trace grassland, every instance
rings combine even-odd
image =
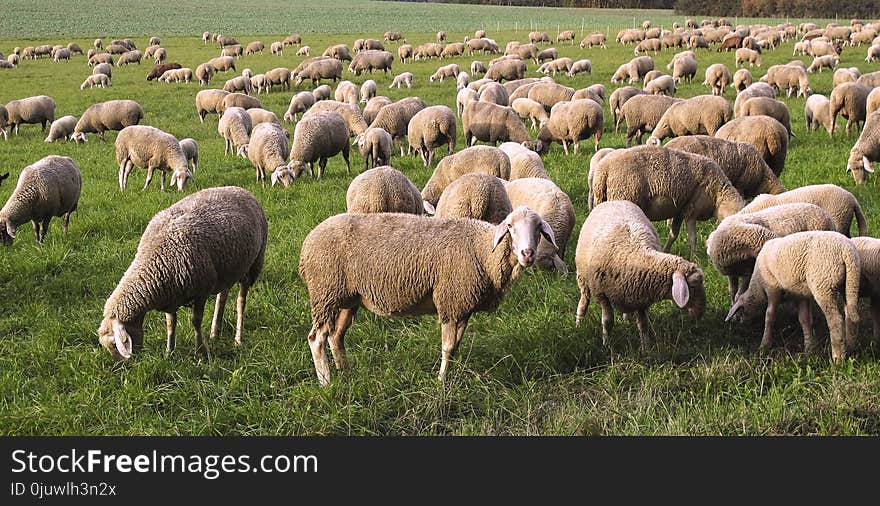
[[[145,172],[136,171],[125,194],[118,191],[111,133],[106,143],[91,137],[86,145],[45,144],[38,127],[24,126],[20,135],[0,144],[0,171],[17,175],[21,168],[50,153],[73,156],[84,174],[84,192],[69,235],[63,236],[56,221],[44,245],[38,247],[28,227],[23,227],[15,244],[0,255],[0,434],[851,434],[880,433],[880,364],[870,345],[870,317],[862,320],[863,349],[839,368],[829,364],[827,347],[819,356],[803,357],[796,318],[777,325],[778,345],[770,357],[758,357],[759,326],[726,325],[726,283],[701,252],[696,260],[705,269],[709,309],[701,321],[693,322],[666,301],[650,311],[654,330],[663,345],[647,356],[638,356],[635,323],[617,320],[614,355],[601,347],[596,307],[583,328],[573,327],[578,294],[574,279],[531,270],[518,281],[498,312],[474,316],[445,386],[438,383],[439,326],[433,318],[388,320],[361,311],[346,340],[352,368],[326,388],[318,387],[305,337],[310,325],[307,294],[296,274],[301,240],[318,222],[345,209],[344,194],[350,180],[340,158],[331,161],[323,181],[302,180],[286,190],[260,188],[246,159],[224,158],[214,116],[199,124],[193,105],[198,84],[164,85],[144,81],[149,65],[115,68],[112,89],[79,91],[79,85],[89,71],[82,56],[68,63],[27,62],[16,70],[0,72],[0,102],[43,93],[55,97],[58,115],[79,114],[91,103],[114,98],[136,98],[146,109],[145,123],[200,141],[202,161],[194,185],[183,192],[138,191]],[[184,323],[178,329],[178,352],[165,357],[163,317],[153,312],[146,323],[146,349],[129,364],[118,365],[98,346],[95,333],[106,298],[130,262],[143,229],[156,212],[199,188],[235,184],[253,191],[266,209],[271,231],[265,271],[249,299],[243,350],[231,345],[232,311],[210,362],[195,361],[193,331]],[[75,4],[63,27],[39,10],[29,32],[1,29],[0,51],[7,53],[27,36],[88,46],[95,35],[160,34],[172,60],[193,67],[218,53],[216,47],[201,44],[199,32],[224,27],[213,19],[217,4],[178,1],[180,17],[161,24],[151,11],[112,18],[112,23],[78,25]],[[791,109],[795,135],[782,181],[790,187],[822,182],[836,183],[856,193],[870,221],[871,233],[880,230],[876,178],[857,188],[843,167],[854,138],[805,132],[802,99],[784,99]],[[249,32],[242,23],[228,33],[276,33],[259,36],[266,44],[297,28],[317,52],[332,43],[352,43],[350,19],[325,13],[328,25],[284,29],[256,1]],[[504,8],[479,18],[448,10],[419,24],[406,5],[351,3],[399,10],[410,42],[432,40],[437,18],[449,27],[450,39],[460,39],[475,26],[507,16]],[[586,174],[591,149],[567,158],[556,144],[544,161],[552,178],[571,196],[577,211],[577,230],[586,216]],[[394,100],[413,93],[433,104],[454,105],[454,83],[428,84],[437,61],[394,66],[414,72],[417,85],[411,90],[387,89],[391,76],[373,75],[381,91]],[[563,56],[592,58],[594,74],[559,80],[577,88],[608,80],[619,63],[632,57],[632,50],[612,44],[607,51],[557,46]],[[291,50],[282,57],[248,56],[239,63],[258,72],[299,63]],[[392,162],[421,187],[431,173],[412,157],[395,157]],[[264,106],[280,115],[286,108],[290,92],[262,95]],[[716,60],[733,65],[733,55],[699,52],[700,72]],[[869,70],[862,51],[847,50],[841,64]],[[791,44],[764,56],[767,65],[791,60]],[[815,92],[830,93],[831,73],[810,76]],[[625,139],[607,128],[601,146],[622,147]],[[525,38],[525,31],[490,32],[500,42]],[[697,80],[680,88],[681,97],[706,93]],[[700,225],[700,252],[713,223]],[[0,187],[0,200],[12,193],[12,180]],[[374,36],[395,25],[385,22],[368,32]],[[550,9],[542,23],[553,25],[556,13]],[[686,255],[686,243],[681,239],[674,251]],[[575,237],[566,260],[573,267]],[[671,52],[655,57],[665,67]],[[353,154],[352,167],[361,167],[362,159]],[[359,84],[367,77],[344,76]],[[78,30],[78,36],[51,36]],[[828,340],[820,322],[819,339]],[[471,57],[455,60],[468,67]]]

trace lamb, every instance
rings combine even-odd
[[[647,351],[650,332],[647,310],[656,302],[671,298],[679,308],[686,309],[693,318],[700,318],[705,310],[706,301],[702,271],[697,265],[677,256],[661,252],[658,234],[648,218],[637,205],[626,201],[602,202],[590,212],[581,229],[575,255],[578,287],[581,295],[576,314],[576,325],[580,326],[592,298],[601,305],[603,345],[609,346],[614,320],[614,309],[626,313],[636,312],[642,351]]]
[[[360,75],[363,71],[368,71],[371,75],[373,70],[381,70],[386,74],[391,71],[394,59],[394,55],[387,51],[366,50],[361,52],[356,55],[349,66],[348,70],[356,75]]]
[[[57,140],[66,139],[72,135],[77,122],[77,117],[68,115],[53,121],[50,127],[49,133],[45,140],[46,143],[51,143]]]
[[[484,74],[488,71],[484,63],[480,61],[472,61],[470,69],[472,75]]]
[[[94,74],[87,77],[85,81],[81,85],[79,89],[84,90],[88,87],[88,88],[99,87],[104,88],[110,86],[111,82],[108,76],[104,74]]]
[[[427,211],[433,213],[433,207],[436,206],[442,193],[449,184],[462,175],[473,172],[483,172],[506,180],[510,178],[511,166],[510,161],[507,156],[502,150],[489,146],[473,146],[462,150],[457,153],[444,157],[435,168],[430,179],[422,190],[422,198],[427,203],[425,207]]]
[[[392,100],[384,96],[378,96],[370,99],[364,108],[362,113],[365,123],[369,125],[374,121],[379,112],[383,107],[392,103]]]
[[[728,69],[724,64],[718,63],[709,66],[706,70],[703,85],[708,86],[711,90],[713,95],[723,96],[723,90],[731,81],[731,75]]]
[[[231,153],[246,158],[252,129],[251,119],[246,110],[240,107],[228,107],[222,114],[218,122],[218,132],[225,142],[224,149],[224,156],[228,156]]]
[[[380,127],[375,128],[368,128],[363,135],[357,137],[355,143],[358,147],[360,153],[364,159],[364,172],[371,168],[390,164],[393,148],[393,139],[390,134]]]
[[[549,120],[541,127],[536,140],[536,151],[544,155],[549,149],[550,144],[554,141],[562,143],[565,154],[569,155],[568,144],[573,142],[575,154],[579,152],[580,140],[594,136],[594,149],[598,150],[599,142],[602,136],[604,123],[604,115],[601,105],[590,99],[581,99],[568,102],[559,102],[551,108]]]
[[[443,192],[439,200],[434,214],[436,218],[471,218],[494,224],[500,223],[512,210],[511,204],[502,181],[495,176],[483,173],[469,173],[461,176],[452,182]]]
[[[341,114],[334,111],[323,111],[306,115],[296,124],[287,168],[291,170],[294,178],[299,176],[306,168],[317,180],[322,177],[329,158],[341,152],[346,164],[346,173],[350,175],[350,168],[349,155],[350,147],[348,143],[349,135],[349,129]],[[318,162],[318,170],[313,172],[313,165]]]
[[[318,60],[306,66],[296,74],[295,81],[295,85],[298,86],[307,79],[312,81],[313,85],[317,87],[319,82],[324,79],[329,79],[335,82],[341,79],[342,75],[342,61],[331,58],[330,59]]]
[[[511,142],[504,142],[499,147],[508,157],[510,164],[510,175],[508,179],[511,181],[522,178],[539,178],[550,179],[545,170],[543,162],[539,154],[526,147],[519,143]]]
[[[860,184],[864,183],[867,177],[867,173],[875,173],[870,163],[873,161],[880,161],[880,111],[874,111],[868,118],[858,140],[850,150],[849,158],[847,164],[847,170],[852,172],[856,183]]]
[[[262,104],[260,100],[245,94],[239,93],[228,93],[217,106],[217,112],[222,115],[224,111],[231,107],[240,107],[244,109],[258,108],[262,108]]]
[[[304,113],[315,104],[315,97],[311,92],[305,91],[296,94],[292,97],[288,108],[283,117],[284,121],[296,122],[298,114]]]
[[[361,85],[360,92],[361,97],[360,102],[365,104],[369,102],[370,99],[376,96],[377,91],[377,87],[376,82],[371,79],[366,81]]]
[[[287,132],[277,124],[271,123],[261,123],[253,128],[247,148],[247,157],[256,169],[257,181],[265,188],[266,172],[270,173],[271,184],[273,188],[279,182],[287,188],[294,178],[293,174],[287,167],[287,159],[289,155],[289,148]]]
[[[606,40],[606,34],[599,32],[595,32],[586,36],[581,42],[579,46],[582,49],[586,47],[591,48],[594,46],[598,46],[603,49],[607,49]]]
[[[746,317],[754,316],[766,305],[764,332],[760,347],[763,352],[768,352],[772,345],[772,334],[777,310],[784,294],[799,300],[798,313],[804,336],[804,349],[811,352],[815,346],[812,337],[812,320],[810,300],[815,300],[825,315],[831,339],[832,358],[836,365],[845,359],[846,351],[855,347],[858,328],[858,300],[861,272],[858,252],[851,240],[835,232],[823,231],[810,231],[797,233],[767,241],[758,255],[748,288],[731,307],[726,320],[730,320],[742,311]],[[845,294],[846,348],[844,344],[843,320],[837,306],[837,296],[841,292]]]
[[[806,203],[790,203],[771,207],[752,213],[741,213],[734,214],[723,220],[707,239],[706,243],[708,256],[719,272],[728,277],[728,287],[732,302],[736,302],[737,298],[746,290],[759,252],[768,240],[798,232],[817,230],[826,230],[833,231],[835,227],[833,220],[827,211],[815,205]]]
[[[615,133],[617,132],[620,122],[623,118],[621,110],[624,104],[631,98],[637,95],[645,94],[642,90],[629,86],[625,86],[614,90],[609,98],[609,108],[615,127]]]
[[[225,98],[229,93],[223,90],[210,89],[199,91],[196,96],[196,109],[201,122],[204,122],[204,118],[210,113],[222,113],[219,109]]]
[[[731,183],[746,200],[763,193],[778,194],[787,191],[756,149],[751,144],[726,140],[715,137],[702,135],[676,137],[666,144],[666,148],[673,148],[708,157],[715,161],[721,168]]]
[[[323,111],[334,111],[340,114],[343,118],[348,126],[350,135],[355,136],[363,134],[369,126],[364,119],[362,114],[356,104],[352,104],[328,100],[317,103],[311,107],[304,116]]]
[[[628,63],[621,65],[612,77],[611,82],[614,83],[621,82],[627,78],[630,84],[640,81],[646,73],[654,69],[654,60],[649,56],[642,56],[631,59]]]
[[[827,55],[823,56],[815,57],[814,59],[808,68],[807,71],[811,73],[817,72],[821,73],[824,68],[834,69],[839,63],[839,57],[832,55]]]
[[[456,79],[456,89],[459,90],[466,88],[470,82],[470,75],[465,72],[460,72]]]
[[[432,82],[436,81],[443,82],[444,78],[458,77],[460,70],[459,66],[456,63],[451,64],[439,67],[436,72],[429,77],[429,81]]]
[[[863,236],[867,235],[867,222],[858,202],[852,194],[844,189],[832,184],[821,184],[800,187],[777,195],[760,195],[743,208],[742,212],[749,213],[765,209],[772,206],[797,202],[814,204],[826,210],[832,217],[835,223],[835,230],[849,238],[853,219],[857,221],[858,235]]]
[[[423,214],[423,206],[420,192],[410,180],[399,171],[389,166],[382,166],[366,171],[354,178],[349,186],[346,195],[347,213],[396,213]]]
[[[104,140],[104,131],[115,130],[119,131],[126,127],[136,125],[144,118],[144,112],[140,104],[132,100],[111,100],[94,104],[84,111],[77,123],[71,138],[78,143],[86,142],[86,133],[98,133],[102,140]]]
[[[830,102],[828,98],[820,94],[813,94],[807,100],[805,104],[804,113],[807,131],[811,132],[818,129],[819,125],[823,126],[831,138],[832,134],[832,119],[830,113]]]
[[[549,120],[549,116],[542,104],[528,98],[519,98],[512,101],[511,107],[524,122],[527,119],[531,120],[531,124],[532,128],[543,127],[545,123]]]
[[[640,146],[631,148],[597,153],[591,161],[588,182],[590,188],[589,199],[590,207],[605,201],[618,200],[628,200],[638,205],[652,221],[671,219],[669,236],[663,250],[668,252],[678,235],[682,222],[686,223],[692,258],[696,252],[696,222],[714,217],[720,221],[743,208],[745,202],[717,164],[709,158],[674,149],[651,146]]]
[[[540,214],[553,230],[556,246],[545,240],[540,240],[536,253],[536,263],[544,269],[553,269],[562,274],[568,273],[568,269],[564,261],[565,252],[575,223],[575,213],[570,198],[551,181],[547,178],[536,178],[530,177],[513,180],[512,176],[511,181],[504,184],[512,208],[526,206]]]
[[[407,129],[407,137],[409,145],[422,159],[425,166],[429,167],[433,162],[435,149],[441,146],[448,145],[448,155],[454,152],[456,141],[456,116],[450,108],[444,105],[434,105],[420,110],[410,119]],[[386,164],[390,161],[390,152],[389,158],[385,158]]]
[[[380,127],[387,131],[392,137],[396,143],[401,143],[401,156],[403,156],[403,141],[407,134],[408,125],[413,116],[418,112],[428,106],[423,100],[417,97],[408,97],[383,107],[369,127]]]
[[[147,81],[152,81],[157,79],[162,76],[168,70],[183,68],[179,63],[166,63],[164,64],[155,65],[148,74],[146,78]],[[199,65],[199,69],[203,69],[206,67],[210,70],[210,74],[203,84],[207,84],[208,81],[213,74],[213,68],[206,64]],[[96,69],[101,65],[106,65],[104,64],[100,64],[95,67]],[[97,72],[93,70],[93,74]],[[197,73],[198,75],[198,68]]]
[[[850,135],[852,124],[857,128],[865,123],[866,117],[867,97],[873,88],[857,83],[844,83],[838,86],[833,89],[830,98],[830,113],[832,120],[832,132],[834,131],[838,113],[847,119],[846,129],[846,134]]]
[[[43,95],[16,100],[12,100],[5,105],[7,116],[7,124],[12,126],[13,132],[18,135],[20,125],[25,124],[41,124],[42,129],[40,130],[45,131],[47,126],[54,121],[55,101],[50,97]]]
[[[332,90],[330,86],[326,84],[316,87],[312,92],[316,102],[326,100],[330,98]]]
[[[620,113],[627,125],[626,136],[627,147],[631,146],[634,137],[637,144],[641,144],[643,135],[647,132],[651,132],[666,112],[672,105],[682,100],[662,95],[635,95],[620,108]]]
[[[733,76],[733,81],[731,85],[737,92],[741,92],[750,86],[754,81],[753,77],[749,70],[743,68],[736,71]]]
[[[793,135],[791,130],[790,115],[787,105],[783,102],[767,97],[754,97],[743,102],[740,114],[741,117],[763,115],[771,117],[780,122],[786,129],[789,136]]]
[[[723,97],[712,95],[703,95],[690,98],[670,106],[653,129],[649,144],[659,145],[664,138],[685,135],[714,135],[723,125],[731,120],[732,114],[731,106]]]
[[[394,77],[390,85],[389,84],[389,89],[396,87],[399,89],[403,84],[408,88],[412,87],[413,78],[413,74],[410,72],[404,72]]]
[[[188,164],[191,164],[191,168],[193,173],[197,170],[199,159],[199,147],[197,141],[191,138],[186,138],[179,141],[180,146],[183,151]]]
[[[116,161],[119,166],[119,183],[121,192],[125,190],[128,178],[133,167],[146,168],[147,174],[143,191],[148,187],[152,179],[154,171],[158,169],[162,172],[161,183],[161,188],[164,192],[166,172],[173,172],[170,181],[171,186],[176,185],[179,191],[184,189],[185,183],[193,179],[186,157],[178,141],[174,136],[154,127],[139,125],[122,128],[115,142]]]
[[[509,141],[524,143],[531,147],[532,141],[524,124],[513,109],[488,102],[478,101],[472,101],[465,106],[462,113],[462,125],[466,145],[472,146],[478,141],[488,142],[494,145],[499,141]]]
[[[268,224],[261,206],[251,193],[239,187],[229,186],[202,190],[186,197],[154,216],[141,237],[135,258],[106,302],[98,331],[99,341],[117,360],[130,360],[133,350],[143,347],[143,320],[149,310],[159,310],[166,313],[167,333],[167,352],[173,352],[176,342],[177,311],[181,305],[192,305],[198,353],[206,357],[211,355],[201,327],[207,297],[218,293],[210,334],[211,340],[219,337],[229,288],[237,282],[241,286],[236,303],[237,315],[235,343],[241,345],[247,294],[262,271],[267,239]]]
[[[772,117],[762,115],[760,116],[748,116],[737,118],[727,123],[716,131],[715,137],[723,139],[749,143],[755,147],[776,175],[779,176],[783,170],[787,153],[789,134],[784,125]]]
[[[652,80],[645,85],[644,91],[649,94],[663,94],[671,97],[674,96],[677,89],[676,87],[675,80],[672,76],[662,75]]]
[[[0,211],[0,242],[7,246],[11,245],[17,234],[18,227],[33,220],[36,241],[40,243],[44,241],[52,217],[62,217],[64,232],[68,233],[71,213],[77,210],[82,184],[81,173],[73,160],[69,157],[49,155],[26,167],[22,170],[15,189]]]

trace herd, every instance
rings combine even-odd
[[[807,351],[814,348],[811,300],[817,303],[828,323],[833,361],[840,362],[857,345],[858,297],[870,298],[876,339],[880,332],[880,240],[869,238],[865,217],[855,196],[836,185],[820,184],[787,190],[779,180],[793,138],[790,111],[776,94],[803,99],[808,133],[821,126],[834,136],[838,115],[846,118],[845,132],[861,129],[845,165],[860,185],[880,158],[880,71],[862,74],[858,68],[838,68],[841,53],[867,44],[867,63],[880,58],[880,23],[740,25],[721,19],[663,29],[649,22],[617,33],[616,43],[633,46],[634,58],[621,64],[609,79],[616,86],[608,98],[602,82],[579,90],[565,85],[565,79],[594,71],[591,60],[560,57],[549,34],[536,31],[503,47],[481,30],[455,43],[441,30],[432,41],[411,45],[400,31],[331,46],[314,58],[298,33],[268,44],[273,59],[293,44],[306,59],[295,68],[278,67],[256,75],[249,69],[195,95],[199,120],[218,114],[217,132],[225,141],[224,155],[248,158],[260,185],[289,187],[305,173],[321,179],[330,158],[341,155],[350,174],[350,148],[358,147],[365,169],[351,181],[346,196],[347,213],[328,217],[303,240],[298,273],[309,294],[312,325],[307,338],[320,384],[331,381],[326,345],[338,370],[346,366],[344,338],[360,307],[382,316],[436,314],[441,324],[441,380],[474,312],[494,310],[522,270],[534,265],[566,275],[565,253],[574,234],[576,205],[549,177],[542,158],[556,142],[567,156],[579,155],[581,141],[592,139],[594,152],[585,175],[589,211],[578,236],[574,258],[580,299],[574,312],[580,325],[592,300],[600,306],[602,339],[608,344],[617,311],[634,317],[644,349],[650,345],[649,307],[666,298],[698,319],[707,310],[703,266],[695,264],[698,221],[718,222],[706,241],[708,259],[727,278],[731,305],[727,320],[764,315],[763,351],[772,345],[773,326],[786,299],[794,300]],[[155,215],[144,232],[134,259],[106,303],[98,340],[115,358],[126,360],[143,344],[144,315],[153,309],[166,313],[168,352],[174,349],[178,307],[191,306],[199,353],[210,355],[201,324],[207,298],[218,295],[209,338],[217,338],[230,287],[239,284],[235,343],[241,344],[246,296],[262,271],[269,226],[256,196],[239,187],[200,190]],[[94,103],[79,116],[55,117],[55,100],[43,94],[0,104],[0,134],[18,134],[21,125],[36,124],[49,131],[46,141],[86,141],[86,134],[119,131],[114,143],[121,192],[134,166],[147,170],[145,190],[157,170],[179,191],[196,177],[199,144],[141,123],[145,109],[134,99]],[[157,36],[142,53],[131,39],[95,41],[86,58],[91,69],[80,89],[112,86],[113,68],[153,59],[146,81],[208,85],[222,73],[237,72],[236,63],[267,48],[261,40],[242,44],[231,36],[204,32],[203,44],[216,43],[221,54],[191,69],[173,61]],[[22,170],[15,190],[0,211],[0,240],[11,245],[19,227],[31,220],[41,243],[52,217],[63,216],[65,232],[78,205],[83,177],[72,158],[50,155]],[[378,71],[392,76],[390,87],[455,86],[456,108],[429,103],[414,95],[395,101],[381,95],[373,78],[359,86],[342,78]],[[677,86],[698,76],[700,51],[713,49],[733,52],[734,73],[722,62],[704,70],[706,94],[676,99]],[[2,67],[11,69],[44,55],[59,63],[84,52],[74,43],[68,45],[15,48]],[[423,83],[410,72],[393,73],[414,60],[462,58],[479,54],[493,60],[442,64]],[[392,162],[398,156],[417,156],[433,173],[421,192]],[[291,132],[257,96],[309,85],[314,89],[293,92],[282,121],[295,124]],[[795,41],[793,54],[814,56],[810,66],[798,60],[764,69],[763,56],[786,41]],[[828,97],[812,92],[810,74],[834,69],[834,88]],[[607,50],[605,32],[583,33],[580,50]],[[601,147],[603,132],[626,128],[626,148]],[[683,225],[689,240],[689,260],[669,252]],[[577,32],[565,29],[554,40],[575,47]],[[670,233],[663,246],[652,222],[667,221]],[[674,51],[665,73],[656,57]],[[733,103],[723,96],[729,87],[737,93]],[[846,301],[843,317],[837,306],[838,295]],[[455,152],[460,133],[466,146]],[[543,77],[527,77],[530,66]],[[859,237],[849,238],[855,220]]]

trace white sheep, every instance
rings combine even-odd
[[[542,217],[552,228],[556,242],[555,246],[542,239],[539,244],[536,255],[538,265],[546,269],[554,269],[558,272],[564,274],[568,272],[564,259],[568,243],[575,224],[575,211],[571,201],[567,194],[548,178],[536,177],[523,177],[515,179],[511,175],[511,181],[504,184],[510,203],[513,208],[525,206],[539,213]]]
[[[198,169],[199,155],[199,145],[193,138],[186,138],[179,141],[180,146],[183,151],[188,163],[191,164],[193,174]]]
[[[172,135],[157,128],[143,125],[134,125],[122,129],[116,139],[115,144],[116,161],[119,167],[119,183],[121,192],[125,190],[128,178],[133,167],[139,167],[148,170],[143,191],[148,187],[152,179],[154,171],[158,169],[162,172],[161,181],[161,191],[165,189],[166,172],[173,172],[170,181],[171,186],[177,186],[178,190],[182,191],[186,183],[193,180],[192,173],[189,168],[187,159],[177,139]]]
[[[292,173],[286,165],[289,154],[289,145],[286,131],[279,124],[270,123],[260,123],[253,128],[247,150],[247,156],[256,169],[257,181],[265,187],[266,174],[267,170],[271,175],[271,183],[273,187],[280,182],[284,187],[288,187],[294,178]]]
[[[77,121],[77,117],[68,115],[61,118],[59,118],[52,122],[49,133],[45,140],[46,143],[51,143],[57,140],[66,139],[71,136],[75,128]]]
[[[346,195],[347,213],[406,213],[419,215],[424,213],[421,194],[415,185],[401,172],[389,166],[382,166],[365,171],[353,179],[348,188]]]
[[[251,132],[252,128],[251,118],[243,108],[239,107],[230,107],[224,111],[218,122],[218,133],[223,137],[225,142],[224,149],[224,156],[228,156],[231,153],[246,158],[248,146],[250,140],[249,136]]]

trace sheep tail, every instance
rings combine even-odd
[[[846,269],[845,290],[845,317],[847,321],[856,324],[859,322],[858,308],[858,302],[860,287],[861,272],[860,263],[855,247],[852,247],[852,254],[845,257],[844,261]]]
[[[867,221],[857,201],[854,206],[854,213],[857,223],[859,232],[859,236],[868,236]]]

